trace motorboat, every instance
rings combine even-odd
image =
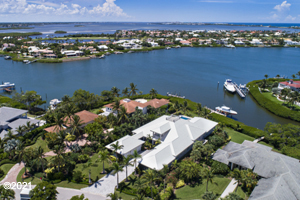
[[[129,51],[126,53],[134,53],[134,51]]]
[[[52,99],[49,104],[50,104],[50,109],[52,110],[56,109],[57,105],[63,101],[56,99]]]
[[[102,55],[98,58],[101,59],[105,58],[105,55]]]
[[[224,46],[227,48],[235,48],[235,46],[231,44],[227,45]]]
[[[170,50],[172,48],[170,47],[166,47],[167,50]]]
[[[106,52],[105,55],[111,55],[111,53],[110,52]]]
[[[4,82],[1,86],[0,84],[0,88],[14,87],[16,85],[14,83],[6,82]]]
[[[221,106],[223,107],[217,107],[215,108],[216,110],[217,111],[224,114],[229,115],[237,115],[238,113],[230,108],[226,106]]]
[[[226,90],[232,93],[236,92],[236,90],[234,85],[231,79],[227,79],[224,83],[224,86]]]
[[[23,63],[28,63],[30,61],[28,60],[23,60]]]
[[[5,60],[9,60],[13,58],[10,56],[5,56],[4,58]]]

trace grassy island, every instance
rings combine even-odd
[[[59,30],[54,32],[56,34],[63,34],[68,32],[60,30]]]

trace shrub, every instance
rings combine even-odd
[[[78,160],[83,163],[87,162],[89,158],[89,155],[85,154],[80,155],[78,156]]]
[[[116,160],[116,157],[112,155],[108,158],[113,162],[117,161]]]
[[[0,170],[0,178],[4,176],[5,174],[3,170],[1,168]]]
[[[84,176],[81,171],[74,171],[73,174],[73,180],[77,183],[79,183],[83,181]]]
[[[211,167],[214,174],[218,174],[227,175],[229,172],[229,167],[225,164],[215,161],[214,160]]]
[[[5,159],[0,161],[0,166],[4,164],[15,164],[16,162],[9,159]]]
[[[185,182],[183,180],[179,180],[176,184],[175,189],[181,188],[181,187],[185,186]]]
[[[172,187],[168,187],[165,189],[165,193],[164,191],[161,191],[160,195],[160,199],[163,200],[167,200],[171,199],[172,195],[173,195],[173,191]]]
[[[70,141],[74,141],[76,138],[76,136],[69,133],[67,133],[66,140],[70,142]]]

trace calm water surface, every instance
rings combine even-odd
[[[80,88],[86,90],[99,94],[103,90],[109,90],[113,85],[121,89],[121,90],[132,82],[137,84],[138,88],[145,93],[149,92],[151,88],[155,88],[160,94],[166,94],[166,92],[176,92],[186,96],[187,98],[212,108],[224,105],[229,106],[238,112],[236,119],[248,125],[263,129],[267,122],[288,123],[296,123],[291,121],[280,118],[272,114],[259,106],[248,95],[244,101],[236,94],[235,95],[229,94],[223,90],[223,83],[225,79],[230,78],[235,82],[244,84],[256,79],[262,79],[266,73],[272,78],[278,74],[290,76],[299,71],[300,49],[294,48],[238,48],[234,49],[220,48],[182,48],[180,49],[162,50],[154,51],[147,53],[137,53],[118,55],[111,55],[103,59],[93,59],[84,61],[70,62],[58,64],[49,64],[35,63],[27,65],[19,62],[8,61],[0,58],[1,73],[0,74],[0,81],[9,81],[15,83],[18,93],[21,86],[23,90],[35,90],[45,99],[47,93],[48,101],[54,98],[61,98],[64,94],[72,95],[74,91]]]

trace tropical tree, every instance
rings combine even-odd
[[[35,188],[30,191],[30,194],[31,200],[38,200],[42,199],[47,200],[55,200],[57,199],[57,195],[58,193],[56,189],[56,186],[48,182],[42,182],[38,184],[37,184]]]
[[[37,157],[36,160],[38,165],[39,163],[42,167],[43,172],[44,174],[44,170],[45,168],[44,167],[47,162],[47,160],[45,158],[44,150],[40,145],[35,151],[36,157]]]
[[[127,111],[125,107],[123,105],[122,107],[121,105],[120,110],[118,114],[118,119],[119,117],[118,123],[123,123],[129,120],[127,113]]]
[[[295,73],[294,75],[293,73],[292,78],[295,79],[296,77]]]
[[[213,184],[216,184],[213,179],[214,177],[213,173],[207,166],[205,169],[204,167],[203,174],[203,178],[205,179],[206,183],[206,192],[208,192],[208,184],[209,182]]]
[[[129,91],[127,87],[125,87],[122,91],[123,97],[128,97],[129,93]]]
[[[133,166],[132,161],[131,163],[132,156],[130,155],[128,156],[123,158],[123,162],[121,163],[125,166],[126,174],[126,181],[128,181],[128,168],[127,170],[128,166]]]
[[[114,87],[111,88],[112,95],[115,97],[119,97],[121,95],[119,93],[120,89],[118,89],[118,88],[114,86]]]
[[[71,133],[74,135],[76,135],[77,139],[80,134],[82,130],[82,125],[83,125],[82,121],[79,116],[75,115],[71,117],[73,118],[72,119],[70,123]]]
[[[237,184],[240,185],[242,180],[242,175],[240,170],[236,168],[231,172],[231,177],[235,179]],[[235,192],[236,192],[238,187],[236,187]]]
[[[10,128],[5,135],[5,139],[8,140],[12,139],[14,135],[13,134],[12,130]]]
[[[1,185],[0,186],[0,199],[3,200],[11,200],[15,199],[15,192],[11,189],[7,189],[3,187],[5,186]]]
[[[269,76],[266,74],[264,76],[267,80]]]
[[[284,100],[285,101],[286,101],[286,97],[291,93],[291,89],[287,88],[285,88],[281,90],[281,96],[283,96]]]
[[[130,83],[130,90],[129,95],[132,96],[138,95],[137,94],[137,90],[138,92],[137,85],[134,85],[134,83]]]
[[[72,103],[67,103],[64,107],[64,112],[66,113],[68,121],[71,121],[71,117],[75,114],[76,108],[74,104]]]
[[[142,176],[142,180],[143,178],[146,182],[145,184],[149,186],[151,190],[151,197],[153,200],[153,187],[155,187],[155,182],[157,179],[157,174],[155,170],[148,168],[148,169],[144,171],[144,175]]]
[[[199,117],[202,111],[202,107],[201,103],[197,103],[196,109],[196,113],[197,113]]]
[[[275,76],[278,78],[280,78],[280,75],[278,74]]]
[[[123,148],[124,146],[119,144],[119,141],[116,141],[116,143],[113,143],[110,145],[112,149],[114,154],[116,154],[118,150],[124,149]]]
[[[221,200],[242,200],[244,199],[237,194],[235,193],[231,193],[224,198]]]
[[[102,151],[98,151],[100,152],[98,153],[100,162],[103,162],[103,172],[102,172],[104,175],[105,171],[105,164],[104,166],[105,162],[109,161],[109,153],[106,149]]]
[[[24,145],[22,144],[24,143],[18,143],[15,149],[16,149],[15,155],[16,153],[15,158],[19,161],[20,165],[22,161],[24,164],[25,171],[25,175],[27,175],[26,165],[29,157],[31,153],[30,154],[30,149],[26,149]]]
[[[296,75],[299,77],[300,80],[300,71],[298,71]]]
[[[151,97],[151,99],[154,99],[157,95],[158,94],[156,90],[153,88],[149,91],[151,92],[149,93]]]
[[[64,117],[62,113],[60,112],[54,112],[53,118],[54,120],[55,129],[53,130],[58,131],[59,131],[63,129],[64,120],[63,117]]]
[[[177,100],[172,104],[172,106],[176,112],[177,113],[180,108],[180,106]]]
[[[137,167],[137,160],[142,157],[137,151],[138,150],[134,150],[133,155],[132,153],[132,157],[134,164],[134,168],[136,169]],[[135,175],[136,173],[136,172],[135,170]]]
[[[123,167],[117,162],[113,163],[112,167],[113,171],[117,174],[117,188],[119,188],[119,172],[122,172],[123,171]]]
[[[185,115],[187,113],[185,112],[189,109],[187,101],[184,101],[182,105],[181,104],[181,108]]]
[[[213,200],[217,199],[217,195],[212,192],[207,192],[203,194],[202,197],[203,200]]]
[[[90,168],[93,164],[91,160],[89,159],[87,163],[85,164],[83,164],[82,169],[83,170],[87,168],[89,168],[89,184],[91,184],[92,183],[91,178],[91,168]]]
[[[74,196],[69,200],[90,200],[87,198],[85,198],[84,194],[81,194],[80,196],[78,195]]]
[[[116,99],[113,105],[113,109],[112,107],[113,111],[117,111],[115,112],[119,113],[119,110],[121,106],[120,101],[119,99]]]
[[[110,197],[111,200],[118,200],[119,198],[117,193],[115,192],[113,193],[107,194],[107,197]]]
[[[16,132],[17,132],[19,136],[22,136],[25,131],[24,126],[19,126],[16,128]]]

